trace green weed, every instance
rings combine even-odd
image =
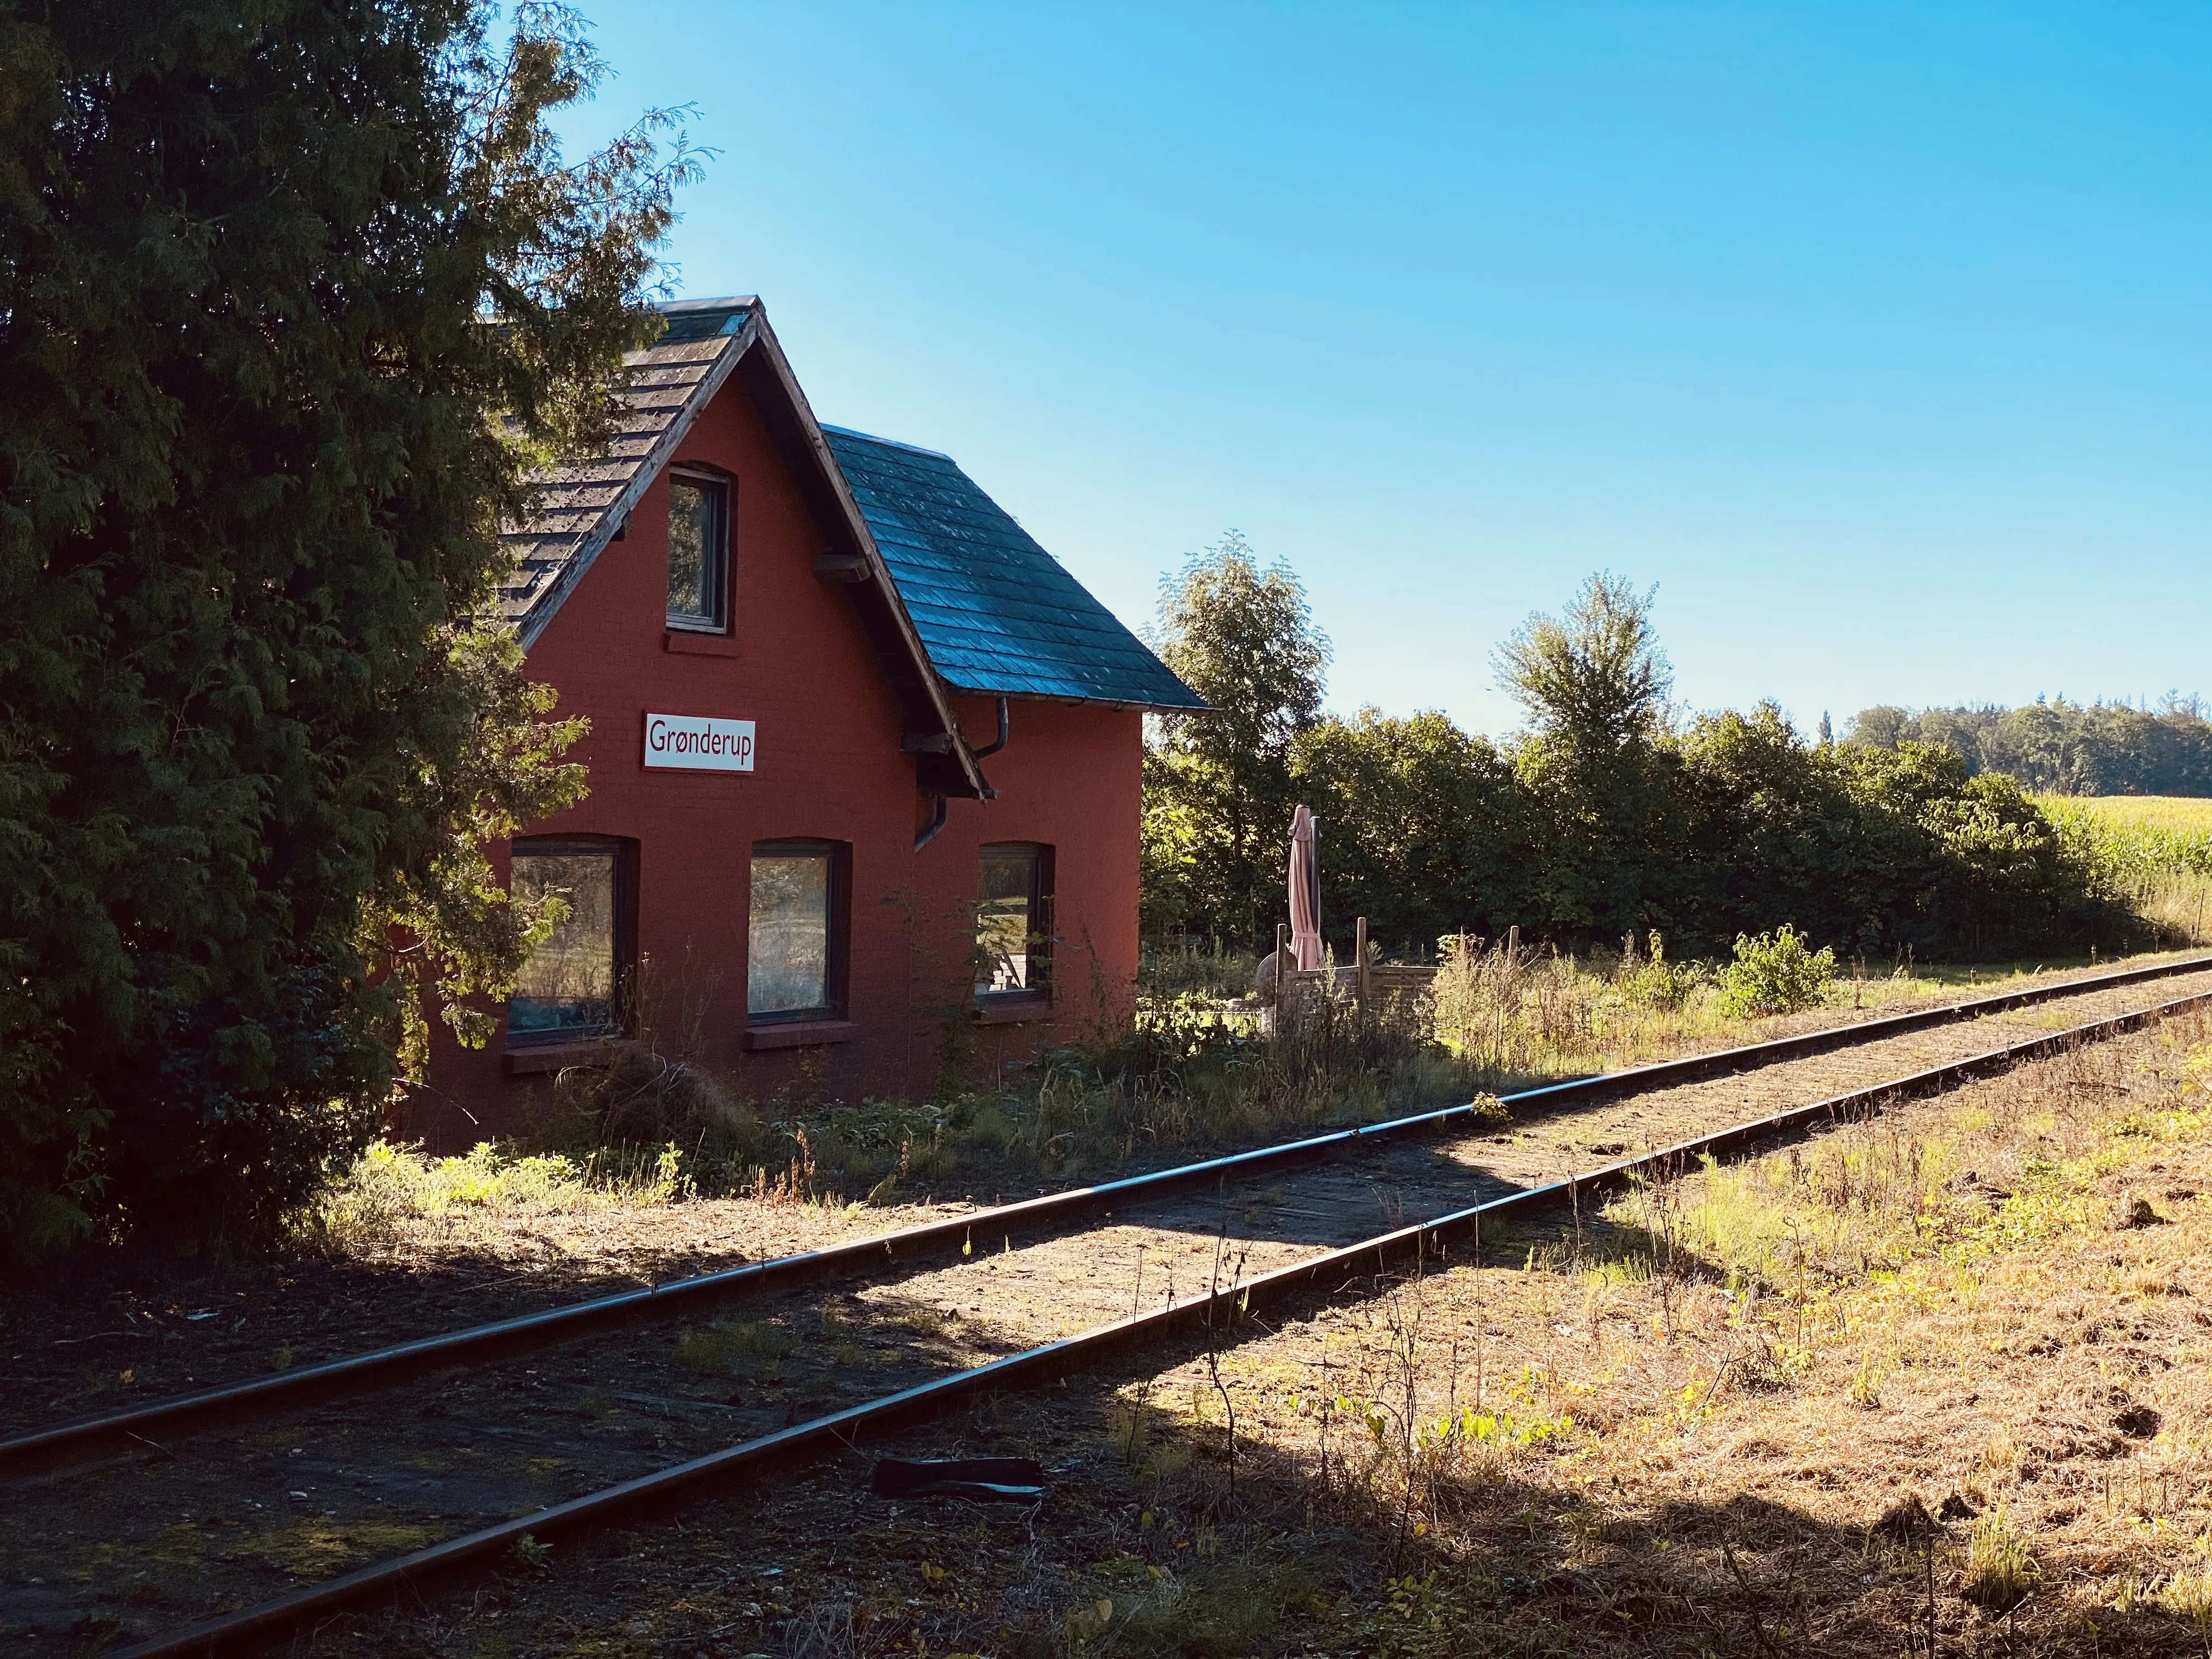
[[[254,1548],[294,1573],[308,1577],[325,1577],[368,1559],[406,1553],[441,1540],[447,1530],[437,1524],[319,1518],[277,1528],[254,1539]]]
[[[1778,930],[1753,938],[1739,934],[1734,948],[1734,960],[1722,971],[1720,1003],[1724,1012],[1741,1016],[1786,1014],[1820,1006],[1827,1000],[1836,975],[1836,957],[1832,946],[1814,951],[1792,926],[1785,924]]]
[[[1614,982],[1623,998],[1632,1006],[1662,1012],[1675,1012],[1686,1007],[1695,994],[1712,981],[1710,973],[1701,963],[1668,961],[1662,935],[1656,930],[1649,934],[1648,955],[1639,959],[1633,933],[1627,937]]]
[[[1364,1650],[1378,1659],[1455,1659],[1470,1650],[1470,1635],[1493,1619],[1492,1588],[1471,1571],[1462,1570],[1444,1573],[1407,1574],[1385,1580],[1383,1597],[1370,1618],[1371,1641]]]
[[[579,1160],[557,1153],[526,1154],[485,1142],[460,1157],[431,1158],[417,1147],[374,1141],[297,1222],[296,1233],[308,1245],[355,1254],[444,1239],[467,1231],[478,1221],[537,1212],[574,1212],[598,1208],[661,1205],[685,1194],[681,1157],[673,1146],[663,1147],[646,1168],[613,1167],[605,1158]]]
[[[1976,1522],[1969,1540],[1968,1558],[1960,1594],[1967,1599],[1999,1613],[2009,1610],[2031,1594],[2040,1575],[2036,1562],[2026,1540],[2011,1526],[2002,1509],[1992,1510]]]
[[[779,1362],[791,1354],[799,1345],[794,1338],[772,1323],[725,1319],[702,1328],[686,1329],[678,1334],[676,1354],[679,1363],[704,1376],[753,1375],[773,1371]]]
[[[2157,1592],[2154,1598],[2160,1606],[2196,1626],[2200,1643],[2212,1648],[2212,1560],[2194,1569],[2177,1571]]]

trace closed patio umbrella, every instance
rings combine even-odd
[[[1323,950],[1319,927],[1317,823],[1305,805],[1297,806],[1291,824],[1288,879],[1291,933],[1291,953],[1296,969],[1304,972],[1322,967]]]

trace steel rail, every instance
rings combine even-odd
[[[2212,1003],[2209,991],[2050,1034],[1733,1126],[1542,1186],[1527,1188],[1298,1261],[1182,1303],[1138,1314],[511,1519],[126,1650],[118,1659],[173,1659],[227,1652],[279,1637],[400,1587],[504,1557],[526,1537],[535,1540],[681,1504],[704,1486],[726,1494],[729,1476],[802,1455],[850,1447],[861,1437],[930,1416],[976,1395],[1055,1380],[1119,1349],[1198,1324],[1233,1323],[1258,1306],[1297,1292],[1333,1295],[1408,1256],[1448,1262],[1453,1239],[1480,1234],[1485,1225],[1623,1188],[1644,1177],[1672,1176],[1692,1158],[1721,1155],[1873,1110],[2075,1046],[2108,1038]]]
[[[1486,1109],[1481,1103],[1465,1103],[928,1222],[809,1252],[776,1258],[430,1336],[0,1440],[0,1479],[36,1472],[258,1413],[295,1409],[455,1365],[482,1363],[637,1322],[688,1316],[702,1305],[738,1292],[808,1283],[967,1245],[976,1230],[1011,1234],[1262,1169],[1345,1152],[1361,1144],[1441,1127]],[[2212,969],[2210,955],[1979,998],[1540,1086],[1498,1097],[1515,1112],[1577,1106],[1730,1072],[1746,1070],[2050,1001]]]

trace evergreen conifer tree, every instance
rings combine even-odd
[[[511,637],[483,621],[506,567],[499,532],[526,471],[607,432],[623,356],[655,327],[642,301],[690,155],[659,116],[580,165],[563,166],[547,117],[590,90],[599,70],[570,13],[526,4],[500,44],[481,0],[0,0],[0,1244],[29,1254],[100,1227],[241,1237],[273,1221],[371,1133],[399,1054],[421,1049],[422,994],[471,1033],[462,994],[501,988],[544,918],[512,911],[483,860],[481,840],[577,797],[582,780],[559,759],[575,727],[549,720],[550,692],[526,684]]]

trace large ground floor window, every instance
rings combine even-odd
[[[845,999],[847,857],[842,843],[811,841],[775,841],[756,843],[752,853],[749,935],[748,1015],[752,1022],[840,1018]]]
[[[1049,990],[1051,953],[1052,848],[1036,843],[992,843],[980,848],[975,994],[979,998],[1047,994]]]
[[[566,915],[532,952],[507,1003],[508,1041],[527,1042],[600,1038],[620,1034],[623,998],[634,959],[629,844],[602,837],[519,838],[512,845],[510,890],[520,902],[557,894],[565,905]]]

